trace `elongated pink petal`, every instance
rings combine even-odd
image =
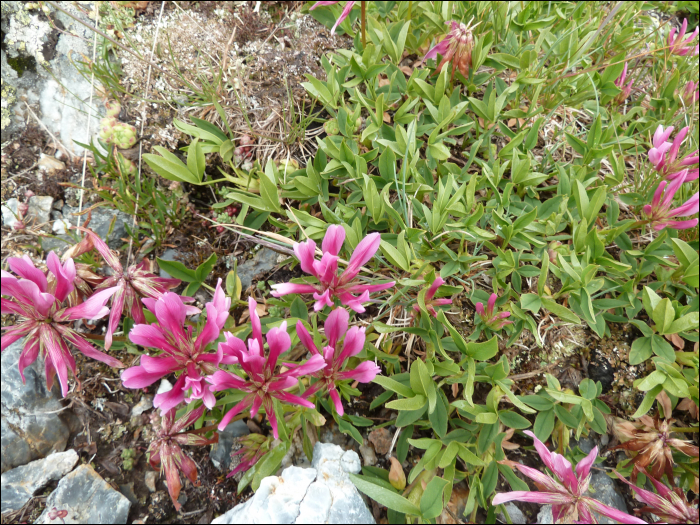
[[[327,6],[336,4],[340,0],[336,0],[332,1],[319,1],[314,4],[309,10],[311,11],[315,9],[320,6]]]
[[[369,291],[364,291],[359,297],[355,297],[348,293],[343,293],[339,294],[339,298],[342,304],[349,307],[354,311],[358,313],[363,313],[366,311],[362,304],[369,301]]]
[[[331,298],[330,290],[326,290],[322,294],[314,293],[313,297],[315,301],[314,307],[314,311],[318,312],[319,311],[323,310],[324,307],[328,306],[332,308],[334,304]]]
[[[163,375],[173,372],[182,368],[179,362],[173,357],[163,355],[154,357],[145,354],[141,356],[140,363],[141,367],[148,373],[157,373]]]
[[[438,275],[428,289],[425,296],[425,301],[428,302],[432,300],[441,285],[443,285],[445,281],[440,277]]]
[[[295,243],[292,247],[297,258],[300,262],[301,267],[304,272],[318,277],[315,272],[313,264],[315,257],[316,243],[310,239],[301,243]]]
[[[267,340],[269,348],[269,352],[266,366],[268,371],[272,372],[276,366],[278,358],[281,354],[289,350],[291,343],[291,339],[287,332],[287,324],[285,320],[278,328],[271,328],[267,334]]]
[[[273,284],[272,287],[273,290],[271,294],[274,297],[279,297],[290,294],[296,293],[301,294],[312,293],[316,293],[318,290],[316,286],[306,284],[288,283],[282,283],[278,284]]]
[[[575,470],[578,477],[581,480],[585,479],[589,474],[592,466],[597,458],[598,452],[597,446],[595,446],[587,456],[580,461],[578,463]]]
[[[361,284],[357,284],[351,285],[344,287],[344,290],[351,293],[362,293],[366,291],[370,293],[378,291],[382,291],[390,288],[395,285],[395,281],[389,281],[391,282],[376,284],[369,285]]]
[[[129,334],[129,338],[134,344],[148,348],[152,348],[159,349],[171,355],[179,353],[179,350],[170,344],[166,338],[162,328],[155,324],[151,325],[145,324],[138,324],[133,327]]]
[[[289,377],[299,377],[303,375],[311,374],[326,367],[326,362],[321,354],[313,356],[303,364],[299,365],[280,374],[277,377],[281,379]]]
[[[306,349],[314,355],[318,355],[319,353],[318,349],[315,344],[312,337],[301,320],[298,320],[296,327],[298,336],[300,340]]]
[[[4,333],[0,339],[0,351],[4,351],[8,346],[20,339],[26,335],[25,331],[18,330],[10,332],[9,330]]]
[[[224,431],[226,427],[233,418],[245,409],[250,406],[255,396],[254,394],[250,394],[246,396],[230,410],[226,413],[217,427],[219,431]]]
[[[29,256],[25,254],[20,258],[11,257],[7,260],[12,271],[23,278],[30,280],[35,283],[41,292],[47,292],[47,281],[45,273],[35,267]]]
[[[325,333],[331,347],[335,348],[340,339],[344,336],[348,329],[349,315],[345,309],[339,308],[332,311],[326,320],[324,325]]]
[[[129,388],[143,388],[151,385],[155,382],[163,377],[166,373],[152,373],[146,372],[142,366],[136,366],[124,370],[121,374],[121,380],[124,387]]]
[[[659,230],[664,228],[662,227],[668,227],[679,230],[684,229],[694,228],[698,223],[698,219],[690,219],[692,220],[680,221],[669,221],[665,224],[658,228],[655,225],[654,229]]]
[[[624,512],[606,505],[594,499],[586,497],[584,499],[588,507],[602,515],[623,524],[645,524],[648,523],[639,518],[630,515]]]
[[[659,125],[653,136],[653,146],[657,148],[667,141],[673,132],[675,126],[669,126],[665,131],[663,125]]]
[[[343,349],[338,358],[338,362],[342,364],[347,359],[358,354],[363,349],[366,337],[364,332],[367,329],[354,326],[347,331],[343,345]]]
[[[339,395],[336,389],[334,387],[329,389],[329,395],[332,401],[339,416],[344,416],[344,409]]]
[[[272,392],[272,396],[280,400],[290,404],[303,406],[309,408],[313,408],[316,406],[309,401],[301,397],[285,392],[280,391]]]
[[[260,395],[256,395],[252,400],[252,403],[250,409],[250,417],[253,418],[256,416],[259,410],[263,403],[263,399]]]
[[[486,312],[490,318],[493,314],[494,309],[497,298],[497,295],[493,292],[489,298]]]
[[[185,306],[180,296],[169,291],[156,300],[155,305],[155,314],[161,327],[172,334],[178,341],[183,342],[188,339],[183,328],[187,313]],[[144,299],[144,305],[148,299]]]
[[[512,467],[516,468],[525,475],[546,489],[547,492],[558,493],[568,493],[568,489],[562,484],[548,475],[534,468],[517,463],[515,464],[511,464]]]
[[[213,386],[212,390],[217,391],[225,390],[230,388],[242,390],[246,387],[246,382],[241,378],[229,372],[220,370],[204,379]]]
[[[184,389],[186,374],[181,374],[173,386],[171,390],[158,394],[154,398],[153,403],[155,407],[159,408],[162,414],[169,411],[170,409],[175,407],[184,401],[185,393]]]
[[[0,313],[3,315],[11,313],[24,317],[27,317],[27,311],[18,303],[13,300],[8,299],[4,298],[0,298]]]
[[[543,504],[567,504],[573,502],[573,498],[562,494],[558,494],[542,492],[518,491],[511,491],[513,492],[499,493],[493,498],[492,505],[499,505],[511,501],[519,501]]]
[[[18,362],[18,367],[23,383],[26,383],[24,372],[25,368],[35,362],[38,356],[40,349],[40,344],[38,334],[31,336],[29,336],[26,341]]]
[[[67,359],[67,355],[70,355],[65,343],[51,325],[43,324],[39,328],[39,334],[41,347],[45,349],[47,366],[54,368],[60,382],[62,396],[65,397],[68,392]],[[51,374],[50,370],[47,376],[47,381]]]
[[[669,214],[671,216],[687,216],[696,214],[700,212],[699,206],[700,200],[699,202],[700,193],[697,192],[681,206],[670,211]]]
[[[73,259],[67,259],[62,267],[60,260],[53,250],[47,257],[47,266],[56,278],[56,288],[54,295],[59,302],[63,302],[74,288],[74,283],[76,275],[75,265]]]
[[[330,225],[326,231],[322,244],[322,251],[325,253],[329,253],[337,257],[344,242],[346,233],[342,225]]]
[[[351,379],[359,381],[361,383],[369,383],[382,371],[373,361],[364,361],[357,366],[354,370],[345,371],[340,373],[339,375],[341,379]]]
[[[110,311],[105,306],[108,301],[117,291],[119,287],[113,287],[95,293],[88,299],[82,303],[74,307],[68,308],[56,314],[55,319],[61,320],[96,319],[103,317]]]
[[[535,435],[532,431],[526,430],[523,433],[529,436],[534,440],[534,444],[537,451],[540,457],[549,470],[555,473],[553,461],[552,454],[547,448]]]
[[[353,252],[347,267],[341,276],[340,283],[345,284],[353,280],[359,272],[361,267],[373,257],[378,249],[381,242],[380,234],[375,232],[368,235],[361,240]]]
[[[476,310],[477,312],[482,318],[483,320],[486,316],[486,314],[483,303],[479,302],[478,301],[475,305]]]
[[[89,236],[92,243],[95,248],[100,254],[109,267],[117,274],[121,274],[123,270],[122,266],[116,253],[112,251],[102,239],[92,231],[86,228],[80,227],[78,229],[84,232]]]
[[[445,56],[449,48],[450,42],[452,37],[448,33],[448,35],[430,49],[425,55],[423,60],[436,59],[438,55]]]
[[[55,325],[55,328],[60,332],[64,339],[72,344],[82,353],[88,357],[104,363],[115,368],[123,368],[124,364],[117,359],[109,355],[98,350],[90,343],[79,334],[61,325]]]
[[[220,327],[219,318],[219,312],[212,302],[206,304],[207,316],[205,325],[197,337],[194,344],[196,353],[204,350],[207,345],[218,339],[222,325]],[[225,321],[228,316],[228,309],[222,312]]]
[[[249,297],[248,303],[249,309],[249,316],[251,321],[252,335],[253,339],[257,341],[259,350],[262,351],[264,343],[263,343],[261,322],[256,310],[257,306],[257,303],[253,297]]]
[[[207,303],[212,305],[220,312],[228,312],[231,306],[231,299],[226,297],[221,285],[223,279],[219,278],[216,285],[214,294],[211,303]]]
[[[124,307],[125,293],[124,285],[118,287],[118,289],[112,297],[112,304],[107,329],[105,336],[105,349],[108,351],[112,344],[113,334],[116,330],[119,324]]]
[[[334,25],[331,30],[331,34],[335,33],[337,26],[345,20],[350,13],[352,8],[356,1],[348,1],[343,9],[342,13],[336,21]]]

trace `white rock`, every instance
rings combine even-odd
[[[156,394],[160,394],[165,393],[171,390],[172,390],[173,386],[167,379],[162,379],[157,390]]]
[[[58,235],[66,235],[67,231],[71,224],[65,219],[61,218],[54,221],[52,229],[53,232]]]
[[[17,220],[19,200],[15,198],[11,198],[6,203],[1,206],[2,216],[3,225],[8,228],[13,228],[18,219]]]
[[[38,167],[42,170],[50,172],[63,170],[65,168],[65,164],[61,161],[52,156],[41,153],[40,155],[40,159],[38,162]]]
[[[32,196],[28,202],[28,210],[27,217],[31,217],[35,218],[38,224],[43,224],[49,221],[53,203],[53,198],[49,196]]]
[[[153,406],[153,399],[149,396],[142,396],[139,402],[132,408],[131,413],[132,417],[141,415],[146,411],[151,409]]]

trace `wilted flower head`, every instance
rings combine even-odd
[[[497,298],[496,294],[492,293],[488,301],[487,307],[485,310],[483,303],[478,302],[474,305],[483,322],[490,330],[499,330],[508,324],[512,324],[512,321],[504,320],[511,315],[510,312],[505,311],[494,315],[494,309]]]
[[[658,231],[666,227],[677,229],[685,229],[692,228],[698,224],[698,219],[693,219],[680,221],[672,220],[676,217],[686,217],[698,213],[699,209],[699,195],[697,192],[681,206],[671,209],[671,204],[677,191],[686,179],[686,174],[687,170],[683,170],[676,178],[669,183],[665,181],[660,182],[655,192],[651,204],[644,206],[643,211],[649,218],[653,228]]]
[[[658,494],[638,487],[627,480],[617,472],[615,472],[618,478],[629,486],[636,494],[638,500],[646,504],[646,506],[634,511],[637,513],[651,513],[662,519],[663,522],[673,524],[691,524],[698,523],[699,515],[697,497],[694,504],[690,504],[687,499],[685,491],[677,487],[672,490],[667,487],[662,483],[652,477],[647,478],[653,483],[657,490]]]
[[[452,62],[454,66],[452,73],[452,78],[454,75],[454,70],[459,69],[462,74],[467,78],[469,68],[472,64],[472,51],[474,45],[472,31],[478,24],[471,26],[471,21],[467,24],[452,21],[445,24],[451,24],[451,28],[447,35],[438,43],[425,54],[424,60],[432,59],[436,59],[438,54],[442,56],[442,60],[437,67],[436,72],[441,72],[446,63]]]
[[[613,84],[621,90],[621,94],[620,92],[615,99],[616,104],[623,104],[628,97],[631,93],[632,87],[634,81],[632,79],[626,86],[624,83],[627,77],[628,65],[629,64],[625,63],[623,72],[620,76]]]
[[[689,166],[697,164],[700,158],[697,150],[677,161],[677,158],[681,144],[688,133],[689,127],[685,127],[681,129],[672,142],[667,142],[675,127],[671,126],[665,129],[660,124],[654,134],[652,142],[653,146],[648,153],[649,160],[654,167],[662,176],[668,180],[673,180],[681,175],[679,174]],[[699,168],[689,169],[685,179],[686,182],[697,179],[699,174]]]
[[[335,33],[337,26],[345,20],[350,13],[356,1],[348,1],[345,6],[340,16],[339,16],[331,30],[331,33]],[[315,9],[320,6],[327,6],[337,4],[338,0],[334,1],[320,1],[315,3],[309,10],[311,11]]]
[[[533,438],[536,449],[543,463],[552,472],[551,476],[541,472],[539,470],[506,460],[499,462],[515,468],[534,481],[539,491],[516,491],[498,494],[493,498],[492,505],[499,505],[513,500],[526,502],[552,505],[552,513],[555,523],[597,523],[593,511],[622,523],[643,524],[647,522],[608,506],[586,495],[590,481],[590,470],[598,455],[597,446],[583,459],[579,462],[574,471],[570,462],[563,456],[555,452],[550,452],[542,442],[530,431],[523,432]]]
[[[180,285],[180,279],[162,278],[148,271],[148,261],[144,260],[140,263],[130,266],[124,270],[117,256],[102,239],[89,229],[82,227],[78,229],[86,233],[86,237],[70,251],[74,257],[95,248],[114,273],[97,287],[96,290],[112,287],[116,287],[117,291],[112,300],[112,307],[105,337],[105,348],[109,349],[112,342],[113,334],[116,329],[123,314],[130,316],[138,325],[146,322],[141,302],[142,298],[157,299],[170,289]]]
[[[688,24],[687,17],[683,22],[679,33],[676,37],[676,28],[671,28],[668,38],[668,43],[671,53],[681,56],[684,56],[688,54],[694,55],[698,55],[698,45],[694,49],[690,43],[698,34],[699,28],[696,27],[694,32],[684,40]]]
[[[186,414],[176,421],[175,417],[176,409],[172,407],[162,418],[152,417],[157,436],[150,444],[147,451],[150,465],[155,469],[160,468],[161,473],[165,473],[169,495],[177,511],[181,506],[177,500],[182,486],[179,473],[182,472],[193,484],[197,485],[197,464],[183,452],[179,445],[204,446],[218,442],[218,434],[214,433],[213,437],[209,439],[193,432],[184,432],[184,430],[200,418],[204,411],[204,406],[200,407]]]
[[[452,299],[444,298],[433,299],[438,289],[446,282],[439,276],[437,276],[426,292],[424,300],[426,308],[431,315],[437,318],[437,313],[434,306],[440,306],[450,304],[452,304]],[[419,304],[414,304],[413,309],[417,314],[421,312]]]
[[[700,99],[700,92],[698,89],[700,82],[689,81],[684,88],[682,93],[680,96],[686,106],[690,106],[694,103],[697,103]]]
[[[71,327],[72,322],[79,319],[100,319],[110,312],[105,305],[117,289],[109,288],[94,294],[91,298],[77,306],[67,307],[63,304],[74,288],[76,273],[74,261],[69,258],[62,266],[58,256],[51,251],[47,258],[48,271],[54,276],[50,284],[46,274],[35,267],[30,258],[26,255],[21,258],[8,258],[10,269],[22,279],[2,270],[2,294],[11,297],[1,299],[2,314],[14,313],[21,318],[14,326],[2,327],[5,332],[1,341],[1,350],[26,335],[24,347],[19,360],[19,371],[24,382],[23,370],[37,359],[40,351],[45,359],[47,386],[52,387],[54,375],[58,375],[63,397],[68,393],[67,371],[69,367],[75,377],[77,373],[75,362],[68,348],[68,342],[85,355],[114,367],[124,367],[120,361],[99,351]]]
[[[381,240],[379,233],[369,234],[357,245],[344,272],[338,276],[338,255],[345,239],[345,229],[339,225],[330,225],[326,233],[322,245],[323,256],[320,261],[315,259],[316,243],[312,240],[294,244],[293,248],[303,271],[317,278],[320,284],[307,284],[285,283],[273,285],[272,296],[277,297],[294,293],[312,293],[315,300],[314,311],[320,311],[326,306],[334,307],[333,298],[337,297],[341,303],[360,313],[366,311],[362,304],[368,301],[370,292],[385,290],[395,285],[394,281],[381,284],[367,285],[355,280],[362,266],[372,258],[379,247]],[[359,297],[352,295],[360,293]]]
[[[699,449],[690,442],[672,437],[675,419],[666,419],[660,420],[658,416],[652,417],[645,415],[640,418],[638,424],[617,418],[612,419],[612,428],[615,435],[622,443],[610,450],[621,449],[637,453],[630,464],[636,466],[640,469],[645,469],[651,465],[651,476],[659,480],[666,473],[669,483],[673,484],[673,449],[687,456],[698,457]],[[632,473],[632,480],[636,482],[637,468]]]
[[[251,297],[249,301],[249,311],[252,328],[252,337],[247,341],[247,345],[240,339],[225,331],[226,342],[219,344],[219,351],[235,357],[242,370],[248,375],[245,379],[230,372],[220,370],[205,379],[212,385],[213,392],[233,388],[248,393],[243,399],[225,414],[218,428],[222,431],[234,417],[245,409],[250,408],[250,418],[254,417],[262,405],[271,425],[274,437],[278,438],[278,426],[273,404],[273,398],[287,403],[313,408],[312,402],[284,391],[297,385],[297,380],[300,376],[313,373],[327,366],[322,356],[316,354],[303,365],[286,365],[288,369],[283,372],[275,372],[279,356],[291,347],[291,339],[286,331],[286,321],[278,328],[271,328],[266,335],[269,351],[265,357],[261,323],[256,311],[257,302]]]
[[[325,321],[324,329],[328,344],[323,348],[323,358],[327,366],[313,374],[318,380],[304,394],[305,398],[318,392],[325,387],[334,403],[337,413],[342,416],[344,411],[340,397],[336,387],[337,382],[350,379],[365,383],[370,382],[380,371],[379,367],[371,361],[364,361],[353,370],[343,370],[348,359],[356,355],[362,350],[365,340],[365,328],[354,326],[348,330],[349,314],[345,309],[334,309]],[[322,357],[310,334],[302,322],[298,321],[296,326],[298,335],[303,345],[315,356]],[[340,342],[343,338],[342,349]]]
[[[121,377],[123,385],[128,388],[142,388],[150,385],[166,375],[176,372],[182,372],[170,391],[155,395],[154,404],[163,414],[184,401],[190,402],[194,399],[201,399],[209,409],[215,405],[215,398],[204,378],[217,370],[220,363],[228,364],[236,362],[232,356],[224,356],[220,346],[216,353],[206,352],[207,346],[218,338],[228,316],[231,300],[225,297],[219,278],[212,300],[205,305],[207,316],[206,323],[200,333],[195,335],[192,326],[185,326],[186,316],[201,312],[198,308],[186,305],[181,297],[169,291],[157,299],[147,298],[142,301],[158,320],[157,324],[140,324],[133,327],[129,334],[130,341],[141,346],[160,350],[164,353],[155,357],[142,354],[140,364],[122,372]],[[188,390],[191,394],[186,397]]]
[[[246,471],[256,464],[259,459],[271,449],[272,439],[256,433],[252,433],[237,439],[238,444],[242,447],[239,450],[231,454],[232,464],[237,464],[233,470],[225,477],[229,478],[235,476],[237,473]]]

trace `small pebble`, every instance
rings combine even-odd
[[[148,470],[145,475],[145,483],[149,491],[153,494],[156,490],[156,483],[158,476],[158,472],[152,470]]]

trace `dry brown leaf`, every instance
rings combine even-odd
[[[674,333],[675,334],[665,334],[665,338],[671,342],[680,350],[682,350],[685,346],[685,342],[681,337]]]
[[[390,85],[390,81],[386,75],[379,75],[379,79],[378,81],[379,87],[382,87]]]
[[[453,383],[451,387],[453,397],[457,398],[459,391],[459,384],[457,383]]]
[[[485,124],[484,120],[480,117],[479,116],[478,120],[481,127],[483,128],[485,127],[484,124]],[[495,125],[495,123],[489,123],[488,127],[485,129],[490,129],[494,127]]]
[[[256,306],[256,312],[259,317],[263,317],[267,315],[267,308],[265,304],[259,303]],[[240,322],[243,323],[249,319],[250,315],[249,310],[245,310],[241,316]]]
[[[411,76],[413,72],[413,68],[408,66],[400,66],[399,68],[405,75],[409,77]]]
[[[391,123],[392,121],[391,117],[388,112],[384,112],[383,115],[383,121],[386,123]]]

